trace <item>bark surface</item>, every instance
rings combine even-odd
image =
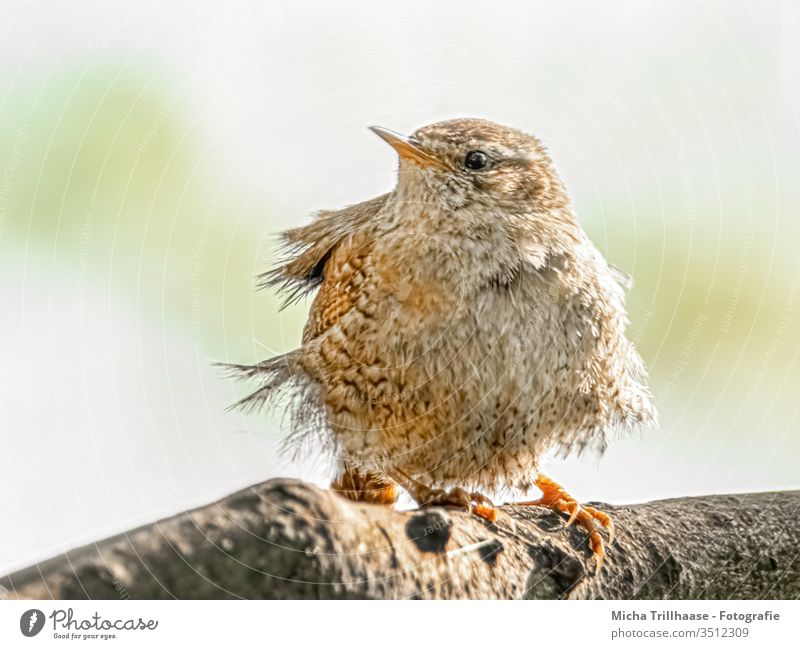
[[[382,506],[353,503],[327,491],[295,480],[276,479],[246,489],[211,504],[66,553],[0,579],[2,597],[43,599],[190,598],[656,598],[798,598],[800,589],[800,491],[682,498],[628,506],[594,505],[613,516],[618,540],[609,548],[604,568],[596,577],[584,531],[565,525],[565,518],[540,507],[506,508],[493,526],[465,512],[436,508],[420,511],[398,511]]]

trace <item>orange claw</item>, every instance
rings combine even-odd
[[[565,526],[569,527],[574,521],[588,533],[590,549],[596,561],[595,574],[599,573],[604,563],[605,557],[605,550],[603,541],[598,529],[598,523],[607,530],[609,546],[613,542],[615,535],[614,525],[609,515],[590,506],[582,506],[557,483],[544,476],[540,475],[534,483],[542,491],[542,495],[539,499],[510,504],[517,506],[543,506],[570,515]]]
[[[570,515],[565,527],[571,526],[576,519],[581,509],[580,505],[576,502],[571,502],[566,506],[571,507]]]
[[[394,469],[388,473],[394,480],[404,488],[420,507],[435,506],[450,506],[464,509],[475,515],[492,523],[496,521],[497,512],[492,502],[485,496],[477,492],[468,493],[463,489],[457,487],[448,491],[432,488],[417,480],[401,469]]]
[[[604,512],[587,505],[581,507],[586,511],[606,529],[608,534],[608,545],[612,545],[615,538],[615,528],[612,520],[610,516]]]
[[[493,506],[482,503],[479,503],[472,506],[471,513],[492,523],[496,521],[497,515],[497,510]]]

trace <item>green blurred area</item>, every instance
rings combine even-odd
[[[266,291],[254,297],[255,276],[273,242],[272,233],[253,228],[254,212],[267,207],[244,203],[243,198],[220,186],[219,171],[202,154],[202,142],[187,136],[186,120],[192,117],[175,108],[169,87],[153,85],[149,77],[108,67],[92,66],[90,73],[62,70],[45,82],[31,78],[28,93],[17,93],[0,114],[0,160],[15,160],[13,182],[7,195],[4,252],[24,256],[21,264],[41,264],[57,274],[80,274],[133,302],[142,314],[195,338],[210,357],[220,358],[223,351],[240,359],[253,354],[252,323],[268,327],[279,307],[278,299]]]

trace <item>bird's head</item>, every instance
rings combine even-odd
[[[432,203],[448,212],[473,207],[485,212],[521,213],[542,212],[566,206],[566,192],[541,142],[535,137],[518,130],[480,119],[455,119],[424,126],[408,137],[377,126],[371,129],[398,151],[400,162],[397,191],[409,200]]]

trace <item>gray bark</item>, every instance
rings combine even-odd
[[[420,511],[396,511],[387,507],[352,503],[334,494],[297,481],[275,479],[236,493],[214,503],[66,553],[0,579],[5,598],[460,598],[797,598],[800,594],[800,491],[673,499],[628,506],[595,505],[612,515],[617,528],[617,541],[609,549],[604,569],[595,577],[584,531],[565,527],[565,518],[540,507],[506,508],[493,526],[462,511],[437,508]]]

